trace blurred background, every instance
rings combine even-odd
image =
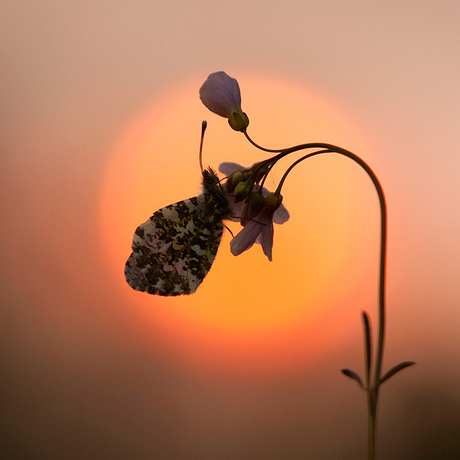
[[[214,265],[196,295],[168,300],[130,290],[123,277],[134,229],[159,208],[199,193],[198,151],[201,121],[208,119],[203,161],[216,169],[223,160],[248,165],[266,158],[222,119],[204,109],[197,92],[209,73],[221,70],[238,79],[252,139],[271,149],[307,142],[329,142],[353,151],[371,165],[385,188],[389,212],[387,288],[388,316],[384,370],[405,359],[418,362],[383,385],[377,431],[379,459],[460,459],[460,360],[459,313],[460,231],[457,134],[460,115],[459,4],[456,0],[422,1],[203,1],[79,1],[1,2],[0,204],[1,208],[1,458],[226,459],[365,459],[366,445],[366,397],[357,385],[338,371],[345,366],[363,374],[361,310],[368,310],[376,333],[379,224],[378,201],[368,177],[351,161],[334,155],[311,159],[294,169],[282,191],[292,219],[275,229],[274,261],[268,262],[258,245],[239,257],[229,255],[230,233],[225,234]],[[286,161],[275,170],[267,185],[273,189],[290,163]]]

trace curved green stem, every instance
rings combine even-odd
[[[375,427],[379,389],[384,349],[385,331],[385,295],[386,261],[387,225],[387,218],[386,203],[383,189],[377,177],[369,165],[356,155],[351,152],[339,147],[325,143],[309,143],[296,146],[291,148],[279,150],[272,150],[263,148],[259,146],[249,138],[246,132],[245,134],[248,140],[255,146],[264,151],[277,153],[279,154],[269,160],[274,163],[287,154],[306,149],[320,149],[320,150],[310,153],[300,158],[290,166],[283,176],[278,187],[277,192],[279,193],[284,182],[287,176],[294,166],[306,159],[321,154],[334,153],[342,155],[351,159],[364,169],[372,181],[377,192],[380,206],[381,221],[380,234],[380,255],[379,276],[378,309],[379,313],[378,330],[378,337],[373,379],[369,384],[367,388],[368,398],[368,459],[373,460],[375,457]]]
[[[294,167],[301,162],[310,157],[321,154],[330,152],[330,150],[326,149],[318,151],[306,155],[300,158],[290,165],[290,166],[286,171],[282,177],[275,193],[280,194],[283,185],[287,176]]]
[[[265,148],[259,145],[252,140],[247,133],[247,131],[245,131],[243,132],[247,140],[254,146],[260,150],[267,152],[274,153],[280,152],[286,149],[277,149],[279,150],[269,149]]]

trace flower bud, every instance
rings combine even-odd
[[[251,192],[248,196],[246,200],[246,202],[248,205],[252,213],[255,215],[261,210],[264,205],[265,201],[265,198],[260,191],[256,192]]]
[[[226,190],[228,193],[232,193],[237,185],[242,182],[246,181],[249,177],[249,171],[245,170],[238,170],[229,175],[226,184]]]
[[[282,195],[278,193],[274,192],[272,192],[265,197],[265,204],[269,212],[273,213],[274,212],[280,207],[283,199]]]
[[[244,171],[239,170],[237,171],[236,171],[229,176],[228,180],[234,188],[238,183],[239,183],[245,180],[245,178],[243,172]]]
[[[234,197],[236,202],[242,201],[244,199],[252,192],[254,185],[252,181],[244,181],[246,182],[241,182],[236,185],[234,192]]]
[[[227,118],[230,125],[235,131],[245,132],[249,122],[247,115],[242,111],[241,104],[241,94],[237,80],[228,76],[223,70],[209,75],[207,79],[200,88],[200,97],[204,105],[211,111],[220,116]]]

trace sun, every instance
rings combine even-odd
[[[174,298],[153,296],[132,290],[124,280],[124,264],[131,251],[130,245],[135,228],[162,207],[198,195],[201,175],[197,159],[202,118],[209,120],[204,146],[204,162],[216,170],[220,162],[231,161],[247,166],[266,158],[264,154],[250,145],[241,134],[230,129],[225,120],[206,111],[197,95],[202,79],[194,79],[168,91],[148,103],[121,131],[110,154],[100,193],[99,222],[101,249],[113,287],[132,309],[133,314],[142,315],[145,335],[153,346],[161,343],[161,348],[193,365],[212,368],[220,371],[273,372],[304,366],[310,359],[318,359],[343,340],[351,326],[342,318],[356,292],[362,300],[375,285],[377,274],[372,272],[377,242],[377,213],[372,190],[362,172],[342,158],[318,158],[307,161],[292,172],[283,189],[284,202],[291,215],[290,221],[280,226],[276,225],[272,263],[265,258],[259,245],[236,258],[229,251],[230,233],[225,231],[215,262],[196,294]],[[366,148],[356,128],[327,97],[316,89],[295,82],[246,74],[237,76],[242,90],[242,105],[250,120],[249,131],[253,139],[270,148],[286,147],[304,142],[326,142],[357,150]],[[291,162],[284,160],[273,173],[266,186],[273,189]],[[230,231],[239,232],[238,225],[230,223]]]

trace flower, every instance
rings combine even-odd
[[[273,225],[273,213],[269,212],[265,207],[251,220],[245,226],[232,240],[230,244],[231,253],[236,256],[251,248],[255,242],[260,243],[262,246],[263,251],[270,261],[272,260],[272,251],[274,230]]]
[[[247,171],[247,169],[237,163],[229,162],[224,162],[219,165],[219,171],[227,176],[229,176],[233,173],[237,171]],[[247,208],[246,204],[244,201],[236,203],[229,199],[232,212],[235,217],[232,217],[230,220],[238,222],[240,221],[243,214],[244,209]],[[280,225],[284,223],[290,219],[290,215],[287,209],[286,209],[282,203],[279,208],[275,210],[273,217],[273,222]],[[262,188],[262,192],[265,197],[270,193],[266,188]]]
[[[234,130],[238,131],[245,132],[249,122],[247,115],[241,110],[241,96],[239,86],[237,80],[228,76],[223,70],[209,75],[207,79],[201,87],[199,91],[202,102],[209,110],[218,115],[227,118],[230,125]]]
[[[234,200],[229,200],[233,216],[230,220],[239,221],[244,228],[232,239],[230,246],[232,254],[236,256],[249,249],[256,243],[261,244],[264,253],[271,262],[272,258],[272,252],[274,232],[273,223],[281,224],[285,222],[289,219],[289,213],[285,207],[281,204],[282,196],[271,193],[266,189],[262,187],[262,195],[266,198],[261,205],[253,206],[251,205],[258,200],[251,200],[251,195],[256,195],[260,192],[252,192],[246,200],[237,202]],[[219,171],[228,176],[237,171],[242,171],[246,169],[237,163],[222,163],[219,167]]]

